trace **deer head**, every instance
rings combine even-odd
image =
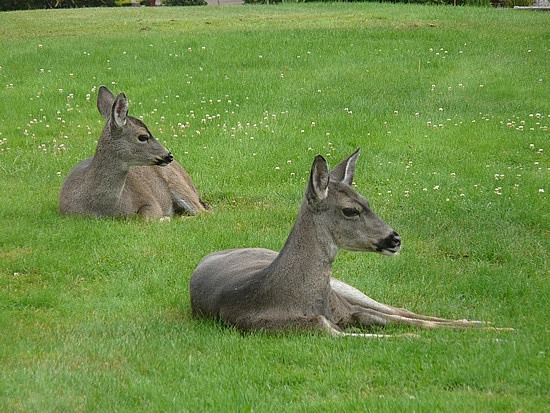
[[[334,244],[339,248],[354,251],[371,251],[389,255],[397,254],[401,246],[401,239],[397,233],[371,210],[369,202],[352,187],[356,162],[361,149],[359,149],[349,157],[341,162],[329,172],[328,165],[325,159],[319,155],[314,160],[306,193],[306,200],[315,217],[316,222],[324,226],[330,235]]]
[[[102,142],[98,149],[102,147],[109,151],[111,156],[116,157],[122,162],[130,166],[153,165],[164,166],[172,162],[173,157],[169,151],[156,140],[143,122],[136,118],[128,115],[128,102],[124,93],[120,93],[116,98],[108,88],[101,86],[99,90],[97,104],[99,112],[105,118],[106,122],[101,138]]]

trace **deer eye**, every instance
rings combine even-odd
[[[354,208],[343,208],[342,212],[344,216],[348,218],[352,218],[357,216],[361,213],[360,212],[358,209]]]
[[[147,142],[149,140],[149,136],[144,134],[138,136],[138,140],[141,142]]]

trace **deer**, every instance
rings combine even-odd
[[[59,197],[59,210],[61,214],[72,215],[126,217],[134,215],[143,217],[147,220],[161,220],[175,215],[195,215],[207,209],[189,175],[168,150],[155,139],[145,124],[139,119],[128,115],[128,101],[124,93],[119,93],[117,97],[105,86],[101,86],[98,91],[97,106],[100,113],[106,121],[93,156],[77,164],[70,172],[63,183]]]
[[[480,321],[454,320],[422,315],[375,301],[359,290],[332,276],[332,264],[340,249],[362,252],[373,252],[390,256],[398,254],[402,245],[401,236],[372,211],[369,202],[352,187],[359,149],[329,171],[327,161],[319,154],[314,159],[302,204],[296,221],[281,251],[277,252],[262,248],[231,249],[210,253],[200,260],[189,281],[189,291],[192,317],[214,319],[240,331],[288,332],[305,331],[324,332],[333,336],[390,337],[405,335],[418,336],[414,333],[392,334],[345,332],[350,327],[371,329],[396,324],[428,329],[477,327],[486,324]]]

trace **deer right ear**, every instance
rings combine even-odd
[[[127,120],[128,106],[128,102],[124,93],[120,93],[117,97],[113,104],[112,109],[112,115],[111,119],[114,125],[119,128],[125,125]]]
[[[325,159],[321,155],[317,155],[314,160],[311,171],[306,195],[309,202],[321,201],[328,196],[328,192],[329,176],[328,165]]]
[[[98,93],[97,106],[100,113],[104,118],[105,120],[109,120],[111,116],[112,109],[115,98],[111,91],[105,86],[100,86]]]

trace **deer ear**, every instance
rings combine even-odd
[[[120,93],[117,97],[112,107],[112,121],[115,126],[120,127],[124,126],[127,120],[128,106],[128,102],[124,93]]]
[[[354,153],[347,158],[342,161],[337,165],[330,171],[330,177],[335,180],[341,182],[351,185],[353,182],[355,170],[357,159],[360,153],[360,147]]]
[[[97,106],[100,113],[107,121],[110,118],[113,105],[115,98],[111,91],[105,86],[100,86],[98,93]]]
[[[328,165],[325,159],[321,155],[317,155],[314,160],[311,171],[306,195],[309,202],[321,201],[328,196],[328,190],[329,178]]]

